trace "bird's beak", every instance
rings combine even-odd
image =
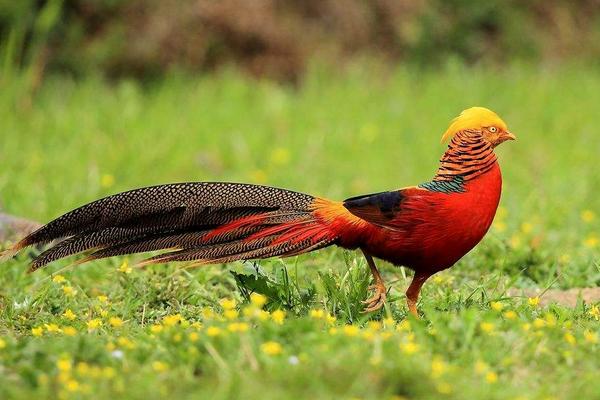
[[[512,140],[516,140],[516,136],[512,134],[512,133],[508,131],[504,131],[499,135],[494,144],[494,146],[497,146],[502,143],[506,141]]]
[[[504,141],[509,140],[516,140],[516,136],[510,132],[508,131],[506,131],[503,136]]]

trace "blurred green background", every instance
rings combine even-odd
[[[252,75],[292,82],[301,80],[314,57],[338,67],[355,58],[379,59],[392,64],[401,63],[430,68],[456,61],[500,67],[515,60],[553,64],[575,59],[596,64],[600,53],[600,2],[593,0],[564,1],[552,0],[542,1],[494,0],[478,2],[464,0],[374,1],[350,0],[221,0],[47,0],[3,0],[0,4],[0,48],[3,59],[3,74],[9,73],[11,68],[30,70],[37,82],[49,71],[79,76],[95,73],[108,77],[158,78],[173,70],[194,72],[214,71],[224,66],[233,65]]]

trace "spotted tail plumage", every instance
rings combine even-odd
[[[163,185],[138,189],[110,196],[85,205],[61,216],[24,238],[4,255],[11,256],[28,246],[50,243],[54,244],[32,261],[30,270],[36,270],[56,260],[81,253],[88,255],[78,263],[108,257],[153,251],[167,251],[146,260],[140,264],[186,261],[202,264],[274,257],[286,257],[322,248],[335,243],[337,237],[314,213],[315,197],[306,194],[265,186],[231,183],[208,183],[201,182]]]

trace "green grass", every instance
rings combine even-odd
[[[9,212],[45,221],[90,200],[126,189],[164,182],[218,180],[264,183],[336,198],[412,185],[431,178],[444,147],[438,140],[451,118],[468,105],[485,105],[499,112],[520,140],[503,145],[498,151],[504,177],[502,207],[492,230],[478,247],[454,267],[427,282],[419,305],[423,319],[407,318],[403,293],[410,280],[410,271],[379,263],[392,292],[383,312],[367,315],[360,313],[369,277],[359,254],[330,249],[297,258],[187,270],[171,265],[127,272],[118,270],[124,259],[107,260],[61,271],[70,262],[60,262],[34,274],[25,274],[29,253],[0,267],[0,398],[261,398],[360,398],[537,399],[600,398],[597,378],[600,349],[597,309],[582,301],[573,309],[554,305],[544,308],[530,305],[526,297],[507,296],[507,288],[570,288],[599,286],[600,142],[597,107],[600,102],[600,71],[581,67],[547,69],[510,65],[502,70],[451,68],[423,73],[406,69],[390,72],[371,67],[355,67],[338,76],[315,68],[298,90],[244,79],[233,72],[210,78],[173,77],[145,88],[129,80],[111,85],[90,78],[77,83],[64,78],[50,78],[31,99],[18,83],[4,83],[0,97],[0,203]],[[248,303],[252,290],[268,295],[265,311],[285,310],[286,316],[281,325]],[[237,299],[240,316],[223,312],[220,299]],[[120,328],[109,325],[114,317],[124,320]],[[59,283],[52,279],[59,270],[66,280]],[[72,321],[63,315],[68,308],[75,315]],[[596,218],[585,222],[582,213]]]

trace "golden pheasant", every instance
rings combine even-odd
[[[416,305],[421,287],[430,276],[453,265],[481,240],[491,225],[500,199],[502,179],[494,148],[502,142],[515,139],[503,121],[493,112],[483,107],[474,107],[463,111],[450,125],[441,139],[450,141],[437,172],[431,181],[412,187],[355,197],[340,202],[273,187],[234,183],[179,183],[142,188],[113,195],[93,202],[62,215],[24,238],[4,253],[7,258],[28,246],[60,240],[33,260],[31,264],[32,271],[58,259],[84,252],[88,254],[81,262],[121,255],[161,250],[167,251],[143,261],[140,265],[181,261],[203,264],[293,256],[333,245],[349,249],[359,249],[363,252],[374,279],[374,295],[365,302],[367,312],[381,309],[386,298],[386,288],[372,257],[410,268],[416,272],[406,294],[409,311],[417,315]]]

